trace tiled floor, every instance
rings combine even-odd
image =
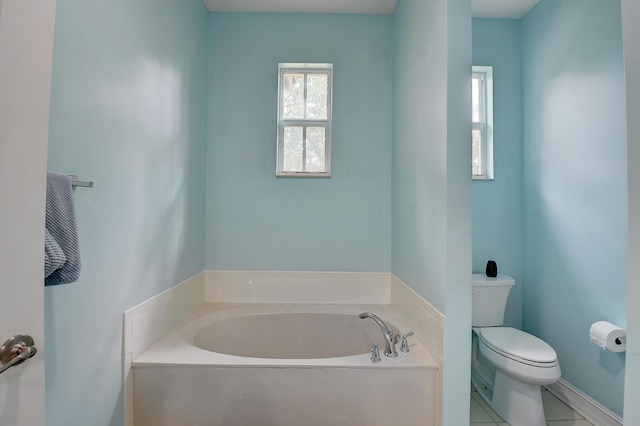
[[[548,426],[593,426],[593,425],[548,391],[543,389],[542,396],[546,420]],[[470,426],[510,426],[502,419],[491,409],[477,392],[472,388],[471,396],[470,417]]]

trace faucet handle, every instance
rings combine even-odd
[[[381,361],[381,358],[379,352],[379,348],[377,344],[378,343],[374,343],[371,349],[371,354],[372,352],[371,358],[371,362],[373,363],[377,363]]]
[[[408,343],[407,338],[414,335],[414,333],[415,332],[411,331],[406,334],[402,335],[402,339],[401,346],[399,350],[402,352],[406,353],[410,352]]]

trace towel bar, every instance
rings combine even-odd
[[[74,175],[68,175],[71,177],[72,181],[72,187],[87,187],[92,188],[94,183],[91,181],[79,179],[78,176]]]

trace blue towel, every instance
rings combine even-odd
[[[67,175],[48,172],[47,177],[46,218],[46,230],[51,238],[48,249],[45,236],[45,274],[48,261],[50,269],[62,259],[60,254],[51,240],[59,247],[64,257],[64,262],[56,267],[45,279],[45,286],[70,283],[78,280],[81,268],[81,262],[75,214],[73,192],[71,178]],[[47,249],[52,256],[47,261]]]
[[[45,228],[45,254],[44,258],[45,262],[45,278],[49,277],[54,271],[63,266],[66,261],[66,257],[63,251],[59,245],[56,241],[51,235],[48,229]]]

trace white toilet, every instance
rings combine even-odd
[[[512,426],[545,426],[545,421],[540,386],[552,384],[560,378],[561,372],[555,351],[544,341],[523,331],[503,326],[505,308],[509,293],[514,284],[514,279],[503,274],[491,279],[483,274],[473,274],[472,283],[472,358],[471,373],[473,386],[494,411]]]

